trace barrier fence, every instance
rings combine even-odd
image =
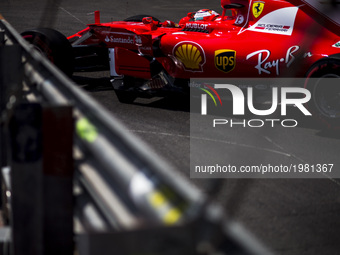
[[[0,140],[1,150],[0,161],[2,172],[2,208],[5,224],[0,231],[2,254],[185,254],[272,254],[258,242],[239,224],[226,218],[221,207],[210,202],[210,194],[205,194],[160,158],[151,149],[132,134],[126,132],[123,126],[104,108],[78,87],[32,47],[1,17],[0,24],[0,97],[1,129]]]

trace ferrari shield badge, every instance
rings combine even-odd
[[[260,16],[263,10],[264,6],[265,3],[261,1],[255,1],[252,6],[252,12],[254,17],[257,18]]]

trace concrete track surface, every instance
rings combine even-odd
[[[220,195],[215,199],[223,205],[230,216],[240,221],[260,240],[278,254],[287,255],[340,254],[340,180],[321,177],[318,179],[226,179]],[[109,81],[108,72],[97,72],[95,73],[75,73],[73,78],[77,84],[98,100],[122,122],[126,125],[128,132],[133,133],[149,144],[164,158],[189,177],[190,123],[189,108],[185,100],[181,102],[170,98],[153,100],[138,99],[134,104],[123,104],[119,103]],[[86,27],[87,23],[93,22],[93,11],[101,10],[101,21],[121,20],[127,17],[139,14],[150,14],[162,20],[168,19],[177,21],[187,13],[202,8],[210,8],[221,12],[219,0],[211,1],[203,0],[189,1],[175,0],[171,1],[157,0],[142,1],[132,0],[126,1],[110,0],[84,1],[0,0],[0,13],[20,32],[38,26],[55,28],[66,35],[70,35]],[[311,123],[292,129],[268,129],[240,131],[239,129],[228,129],[230,136],[229,150],[232,155],[244,160],[244,165],[251,164],[253,158],[260,154],[261,148],[271,148],[282,153],[271,155],[279,165],[283,162],[306,163],[314,162],[335,164],[334,170],[340,171],[339,149],[340,145],[339,134],[332,134]],[[204,190],[209,180],[192,180]]]

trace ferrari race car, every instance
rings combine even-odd
[[[95,22],[83,30],[66,38],[57,31],[50,29],[35,29],[22,33],[23,37],[43,53],[65,73],[70,74],[75,70],[87,71],[100,70],[110,70],[113,85],[120,102],[132,102],[138,97],[148,97],[180,91],[188,91],[189,78],[268,77],[307,77],[305,87],[312,92],[313,98],[310,108],[326,122],[340,121],[340,85],[321,82],[308,82],[308,78],[340,77],[340,16],[333,5],[315,0],[221,0],[222,9],[220,14],[208,9],[191,12],[177,23],[167,20],[163,22],[154,17],[146,15],[133,16],[122,21],[101,23],[99,10],[95,12]]]

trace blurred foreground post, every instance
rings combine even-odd
[[[73,200],[72,196],[73,160],[72,154],[73,138],[73,129],[72,108],[67,106],[57,107],[44,107],[36,103],[26,103],[18,105],[15,109],[10,123],[12,155],[12,193],[13,249],[15,255],[26,254],[73,254]]]

